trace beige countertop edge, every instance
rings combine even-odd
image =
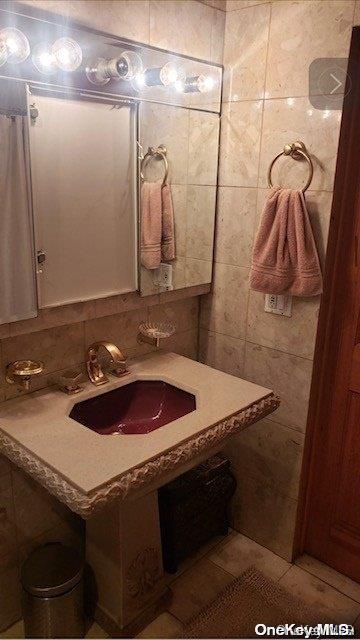
[[[149,484],[156,478],[190,460],[198,454],[212,447],[274,411],[280,405],[280,400],[272,391],[262,398],[250,404],[220,421],[203,429],[180,443],[163,451],[145,462],[126,471],[87,493],[83,492],[55,469],[37,456],[21,443],[0,428],[0,451],[13,462],[36,480],[54,496],[83,518],[87,518],[102,508],[109,502],[117,498],[124,499],[130,492]]]

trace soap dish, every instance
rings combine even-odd
[[[138,343],[144,343],[144,342],[155,345],[156,347],[160,347],[160,340],[166,339],[170,337],[175,333],[176,327],[174,324],[168,322],[156,323],[144,322],[139,325]]]

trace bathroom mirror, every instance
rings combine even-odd
[[[136,143],[136,105],[93,99],[69,98],[69,94],[63,96],[31,94],[30,99],[34,115],[30,120],[30,148],[35,244],[38,263],[37,268],[38,296],[40,308],[109,296],[137,290]]]
[[[211,282],[216,195],[222,67],[95,31],[29,8],[30,16],[0,8],[0,33],[9,30],[19,45],[17,60],[3,47],[0,69],[0,143],[3,151],[0,175],[0,188],[4,205],[0,225],[0,324],[36,317],[38,310],[135,291],[147,295]],[[173,254],[161,257],[161,268],[145,268],[142,262],[143,186],[164,179],[165,159],[166,163],[166,182],[171,209]],[[163,156],[155,155],[142,164],[149,147],[162,148]]]
[[[153,246],[154,238],[146,238],[141,228],[140,266],[140,277],[141,294],[146,295],[171,289],[179,289],[211,282],[213,255],[219,134],[219,114],[176,106],[162,105],[143,102],[140,106],[140,141],[143,155],[151,148],[166,149],[166,163],[162,155],[149,155],[143,163],[140,191],[140,224],[144,215],[148,215],[149,203],[142,201],[148,196],[143,183],[148,182],[156,189],[155,183],[161,186],[165,176],[171,194],[174,228],[174,259],[167,259],[166,252],[160,248],[160,258],[153,260],[149,267],[148,250],[147,243]],[[160,267],[155,267],[160,260]]]

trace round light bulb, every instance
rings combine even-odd
[[[55,41],[52,46],[51,51],[54,56],[57,65],[61,70],[70,72],[76,70],[81,65],[82,59],[82,50],[79,44],[71,38],[64,37]]]
[[[129,81],[133,79],[137,76],[143,74],[143,65],[141,57],[135,52],[131,51],[124,51],[121,55],[119,60],[123,62],[124,66],[123,72],[121,74],[122,78]],[[127,70],[124,69],[127,67]]]
[[[29,41],[23,32],[16,28],[8,27],[0,31],[0,41],[1,45],[0,50],[0,65],[5,62],[18,63],[24,62],[28,57],[30,53],[30,46]],[[5,54],[6,52],[6,58],[4,61]]]
[[[215,84],[214,79],[210,76],[204,75],[200,75],[198,78],[198,89],[201,93],[205,93],[209,92],[214,88]]]
[[[184,82],[186,77],[184,69],[172,62],[167,62],[161,69],[159,75],[161,83],[165,86],[168,86],[176,83],[177,82]]]
[[[51,49],[47,43],[39,43],[35,48],[32,55],[32,60],[35,67],[39,72],[46,75],[51,75],[57,72],[57,66],[56,59]]]
[[[146,80],[145,73],[143,72],[141,73],[136,74],[131,83],[133,87],[136,91],[140,91],[146,88],[147,84],[146,85]]]

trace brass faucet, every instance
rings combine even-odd
[[[8,364],[6,368],[6,382],[9,384],[16,384],[29,391],[33,377],[41,374],[44,369],[44,365],[41,361],[21,360]]]
[[[105,341],[100,341],[91,344],[87,350],[86,357],[86,363],[88,375],[91,382],[96,385],[101,385],[109,381],[107,377],[102,370],[98,356],[100,348],[102,348],[106,350],[110,356],[114,366],[111,370],[112,374],[118,377],[121,377],[129,373],[127,369],[125,358],[117,346],[112,343]]]

